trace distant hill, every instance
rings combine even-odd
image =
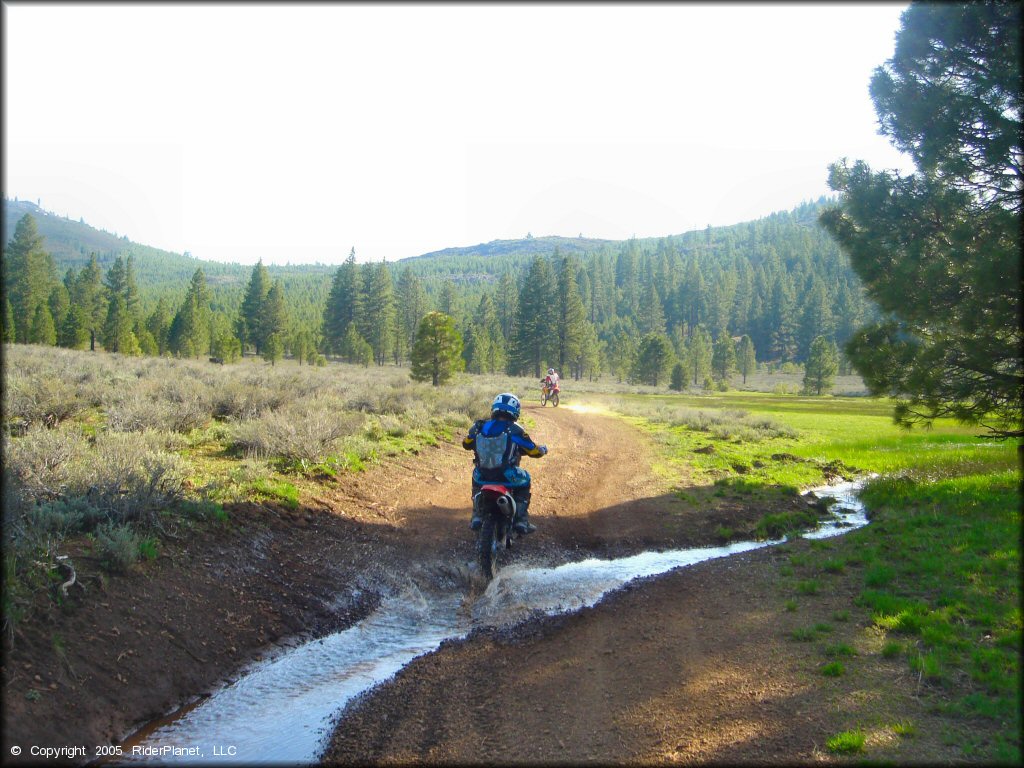
[[[621,241],[587,238],[569,238],[557,236],[547,236],[508,240],[495,240],[488,243],[465,247],[454,247],[402,259],[403,264],[420,259],[457,258],[469,256],[490,257],[524,256],[530,258],[539,254],[544,255],[549,254],[557,247],[561,253],[579,255],[596,252],[605,247],[618,246]]]
[[[464,247],[453,247],[390,262],[395,268],[409,267],[421,280],[428,295],[436,295],[447,282],[460,287],[461,301],[472,307],[482,291],[495,284],[506,270],[519,278],[535,256],[558,252],[563,255],[576,255],[583,263],[598,255],[614,258],[629,242],[642,252],[655,253],[669,241],[682,253],[700,252],[712,260],[731,258],[732,251],[750,238],[755,227],[771,240],[780,238],[779,251],[787,251],[781,244],[794,229],[815,230],[825,251],[839,253],[817,225],[816,217],[827,200],[823,198],[755,221],[653,238],[637,238],[630,241],[546,236],[494,241]],[[9,242],[19,219],[31,213],[48,249],[53,255],[60,277],[70,268],[80,269],[95,252],[102,269],[107,270],[117,256],[133,256],[144,311],[149,312],[161,295],[173,302],[179,304],[196,269],[202,267],[210,287],[215,309],[236,315],[253,266],[209,261],[132,242],[127,237],[119,236],[43,209],[28,201],[4,199],[4,243]],[[296,321],[318,325],[337,265],[312,264],[288,265],[266,265],[271,279],[281,279]],[[754,264],[760,260],[761,251],[749,254]]]
[[[252,265],[209,261],[140,244],[93,227],[81,220],[76,221],[45,210],[32,202],[4,199],[4,245],[12,238],[18,221],[26,214],[32,215],[61,276],[70,268],[82,269],[94,252],[104,272],[118,256],[133,256],[144,311],[150,311],[160,296],[165,296],[175,303],[180,302],[196,269],[202,267],[211,291],[215,308],[235,312],[252,271]],[[281,278],[287,292],[301,291],[305,295],[312,294],[312,302],[325,302],[334,266],[318,264],[314,265],[267,265],[271,279]]]

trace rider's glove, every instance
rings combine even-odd
[[[546,445],[543,445],[539,446],[541,452],[541,456],[543,456],[547,454],[548,450]]]

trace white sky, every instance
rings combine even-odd
[[[445,248],[533,234],[621,238],[659,236],[754,219],[827,193],[827,165],[845,156],[882,168],[913,168],[877,131],[877,119],[867,90],[872,71],[892,55],[904,3],[761,5],[519,5],[33,4],[4,2],[5,196],[41,202],[44,208],[156,247],[218,261],[282,263],[340,263],[354,246],[360,261],[401,258]]]

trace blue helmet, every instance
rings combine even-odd
[[[492,404],[492,413],[503,412],[512,416],[513,420],[518,420],[521,408],[519,399],[513,393],[503,393],[496,396]]]

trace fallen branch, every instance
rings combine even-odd
[[[66,569],[70,574],[70,579],[61,584],[60,588],[63,596],[67,597],[69,588],[76,584],[85,592],[86,589],[83,583],[77,581],[77,575],[72,563],[67,555],[57,556],[58,564],[58,569]]]

